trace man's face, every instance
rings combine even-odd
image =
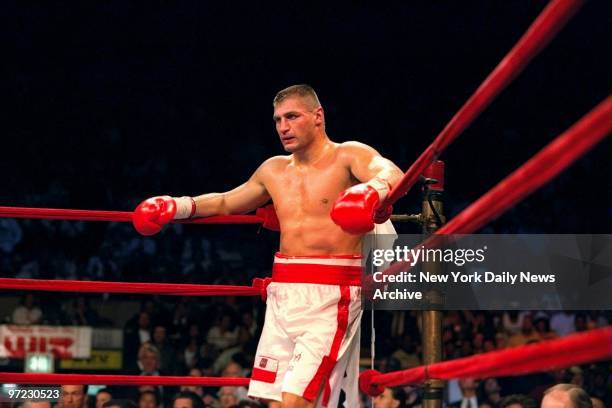
[[[222,374],[223,377],[240,377],[242,373],[242,369],[241,366],[236,363],[229,363],[223,371]]]
[[[295,96],[284,99],[275,106],[273,119],[276,125],[276,130],[279,136],[285,151],[292,153],[306,148],[314,140],[316,127],[323,125],[322,107],[313,107],[309,99]]]
[[[191,399],[189,398],[178,398],[174,401],[173,408],[193,408],[193,403]]]
[[[392,391],[390,388],[386,388],[383,393],[374,398],[374,402],[373,407],[376,408],[395,408],[399,406],[399,402],[393,398]]]
[[[157,358],[155,353],[146,351],[148,352],[143,352],[140,359],[140,362],[142,366],[143,371],[148,373],[155,372],[158,368],[158,363]]]
[[[141,395],[139,399],[139,408],[156,408],[157,404],[157,402],[155,398],[152,394],[148,393],[141,394]]]
[[[84,405],[85,396],[84,391],[84,386],[80,385],[65,385],[61,387],[62,392],[61,399],[61,404],[62,408],[82,408]]]
[[[96,396],[96,408],[102,408],[102,406],[103,404],[111,399],[111,394],[107,392],[99,392]]]
[[[154,341],[157,343],[162,343],[165,341],[166,337],[166,328],[162,326],[156,326],[154,330],[153,337]]]
[[[229,408],[234,406],[238,403],[238,399],[236,398],[235,393],[236,387],[226,387],[221,388],[218,395],[219,397],[219,403],[221,408]]]

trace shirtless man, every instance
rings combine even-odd
[[[357,142],[333,143],[326,134],[324,112],[316,94],[309,85],[295,85],[280,91],[273,100],[274,120],[281,143],[289,155],[272,157],[264,162],[245,184],[225,193],[211,193],[193,197],[155,197],[144,201],[135,210],[133,223],[139,232],[146,235],[156,234],[167,223],[174,219],[248,213],[272,199],[280,225],[280,251],[275,257],[272,280],[267,289],[267,305],[265,323],[258,347],[249,390],[249,396],[281,402],[283,407],[337,406],[341,387],[347,392],[345,406],[357,406],[357,388],[360,316],[361,237],[374,228],[374,222],[385,222],[391,211],[380,207],[390,189],[402,176],[401,170],[371,147]]]

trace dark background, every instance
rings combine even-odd
[[[1,205],[130,210],[143,198],[158,194],[195,195],[210,191],[224,191],[244,181],[266,157],[283,153],[273,126],[271,100],[278,90],[295,83],[309,83],[317,90],[325,109],[329,134],[333,141],[357,140],[370,144],[406,170],[519,38],[544,7],[546,1],[428,2],[378,5],[354,2],[350,5],[299,3],[147,2],[12,2],[4,4],[6,42],[2,67],[4,109],[0,196]],[[610,2],[588,1],[554,40],[441,157],[447,163],[447,213],[451,217],[498,182],[602,100],[610,91]],[[485,232],[610,233],[610,170],[611,144],[609,138],[551,183],[486,228]],[[418,193],[412,193],[397,206],[397,212],[415,212],[420,206]]]
[[[144,198],[160,194],[189,195],[228,190],[245,181],[265,158],[284,153],[272,124],[272,99],[277,91],[295,83],[310,83],[317,91],[325,109],[328,132],[333,141],[357,140],[370,144],[405,170],[410,166],[517,41],[548,2],[540,0],[371,2],[356,1],[349,4],[304,2],[107,1],[103,2],[4,1],[0,17],[4,34],[0,70],[3,105],[0,156],[0,206],[28,206],[131,211]],[[446,163],[446,216],[452,217],[495,185],[610,94],[610,1],[594,0],[587,3],[550,44],[441,157]],[[0,225],[0,257],[1,276],[87,280],[250,284],[252,277],[268,275],[279,235],[251,226],[204,226],[168,227],[154,238],[142,238],[126,224],[7,221]],[[611,141],[609,137],[550,183],[478,232],[493,233],[611,233]],[[189,307],[203,334],[227,310],[238,310],[228,297],[200,298]],[[64,307],[72,298],[54,293],[39,295],[44,312],[43,324],[71,324]],[[379,356],[387,356],[402,339],[393,337],[391,315],[378,312]],[[116,309],[115,296],[108,302],[90,297],[96,307],[105,306],[113,327],[121,327],[138,309]],[[420,212],[418,187],[396,204],[396,213]],[[262,316],[263,304],[254,298],[242,298],[238,306]],[[415,350],[420,342],[415,318],[405,324],[413,339],[405,343]],[[4,322],[18,300],[3,294],[0,300],[6,304]],[[472,330],[464,319],[465,334],[452,339],[471,344]],[[176,297],[167,297],[160,308],[175,311]],[[417,232],[415,225],[398,225],[399,232]],[[363,349],[369,349],[368,325],[364,324]],[[524,384],[537,384],[532,377],[523,377]],[[453,354],[445,348],[446,358],[472,353]]]

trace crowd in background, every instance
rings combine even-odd
[[[192,283],[249,285],[254,277],[269,276],[271,259],[275,249],[277,236],[256,226],[191,226],[172,224],[155,237],[139,237],[129,223],[89,223],[74,221],[19,220],[0,217],[0,268],[4,276],[21,278]],[[263,320],[264,305],[258,297],[160,297],[117,295],[96,295],[64,297],[60,303],[53,294],[21,293],[21,305],[0,315],[2,322],[20,324],[76,325],[123,329],[123,373],[136,375],[249,376]],[[445,313],[443,327],[443,350],[445,360],[526,344],[608,325],[612,317],[603,311],[557,312],[527,311],[518,312],[463,311]],[[493,378],[476,382],[449,382],[444,399],[450,404],[460,402],[459,408],[497,408],[505,397],[525,396],[539,402],[545,389],[556,383],[570,383],[581,387],[591,396],[612,404],[612,372],[608,361],[541,374],[509,378]],[[421,324],[416,311],[376,312],[377,331],[391,335],[377,337],[377,369],[385,372],[418,366],[422,363]],[[233,407],[245,400],[241,406],[258,406],[252,401],[246,402],[246,389],[239,387],[208,388],[204,387],[140,387],[109,387],[105,391],[114,398],[132,402],[143,408],[170,407],[177,392],[192,392],[207,406]],[[422,402],[422,390],[415,386],[389,391],[374,401],[375,407],[385,407],[385,396],[402,400],[405,406],[419,406]],[[141,305],[130,318],[118,321],[115,315],[102,313],[95,305],[105,305],[108,311],[117,302],[126,298]],[[30,196],[26,205],[38,206],[64,202],[67,190],[58,184],[49,187],[48,194]],[[369,327],[363,325],[362,358],[369,357]],[[473,388],[474,399],[465,407],[465,391]]]

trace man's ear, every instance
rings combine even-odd
[[[315,121],[316,125],[324,125],[325,121],[324,116],[324,112],[322,107],[320,105],[319,107],[315,108],[314,112],[315,116]]]

